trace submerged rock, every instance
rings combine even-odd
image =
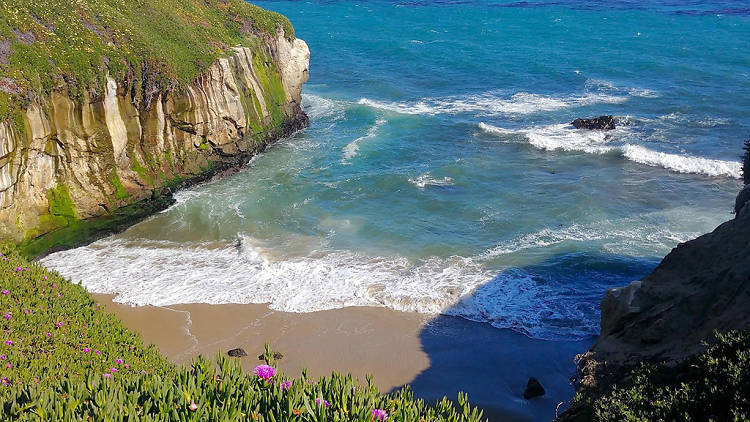
[[[236,348],[231,350],[230,350],[226,353],[231,357],[235,357],[239,358],[247,356],[247,353],[241,348]]]
[[[613,115],[606,115],[593,118],[578,118],[574,120],[571,124],[577,129],[600,130],[611,130],[615,129],[615,121]]]
[[[546,392],[540,382],[536,378],[532,377],[528,380],[523,396],[527,400],[537,397],[542,396],[546,394]]]

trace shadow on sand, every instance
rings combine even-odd
[[[561,413],[575,393],[570,379],[575,375],[574,356],[588,349],[596,341],[596,336],[590,335],[583,338],[548,340],[535,339],[515,330],[496,328],[488,323],[473,322],[460,317],[440,315],[425,326],[419,335],[423,350],[430,358],[430,366],[410,382],[416,396],[431,402],[445,396],[455,400],[459,391],[467,392],[470,402],[482,408],[490,421],[552,421],[558,406]],[[532,275],[535,283],[556,283],[568,286],[570,293],[562,306],[587,307],[593,310],[594,328],[598,331],[598,305],[607,288],[624,285],[649,273],[657,264],[657,260],[604,254],[576,254],[563,255],[523,268],[524,272]],[[508,283],[508,271],[518,275],[518,267],[503,271],[491,281],[481,287],[466,301],[497,290],[497,283]],[[536,377],[547,391],[545,396],[529,400],[523,400],[523,393],[529,377]],[[585,286],[589,293],[578,299],[572,286]],[[459,303],[454,309],[458,311],[465,303]],[[553,319],[549,322],[554,328],[558,322]],[[574,324],[576,321],[563,321],[562,324]],[[533,301],[526,306],[535,306]]]

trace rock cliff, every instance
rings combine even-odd
[[[0,238],[8,238],[17,243],[29,241],[43,234],[73,225],[78,222],[109,214],[124,206],[145,201],[169,192],[174,187],[219,171],[243,165],[255,153],[271,142],[306,126],[307,118],[300,106],[302,85],[308,78],[309,49],[302,39],[288,39],[280,29],[275,38],[267,36],[254,47],[234,47],[212,64],[199,78],[185,87],[152,92],[149,104],[138,102],[132,87],[124,86],[108,75],[102,95],[92,99],[87,93],[80,101],[63,90],[53,90],[48,96],[36,100],[26,107],[23,117],[24,131],[8,121],[0,122]]]
[[[750,199],[747,186],[737,198],[735,218],[722,224],[712,232],[679,245],[668,254],[651,274],[626,286],[609,290],[602,302],[601,334],[596,344],[586,353],[579,357],[580,384],[578,402],[568,411],[564,420],[577,420],[581,398],[596,397],[610,389],[613,384],[622,381],[632,368],[643,362],[655,362],[672,365],[705,349],[701,342],[711,337],[714,331],[750,330],[750,222]]]

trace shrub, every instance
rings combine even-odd
[[[380,394],[369,376],[364,384],[348,375],[336,374],[316,379],[308,378],[304,370],[301,377],[292,379],[274,369],[276,354],[267,346],[264,356],[267,366],[259,367],[254,375],[243,372],[238,361],[219,354],[215,361],[200,357],[187,367],[176,368],[165,360],[153,346],[145,346],[137,334],[126,329],[114,316],[103,311],[83,288],[36,264],[30,263],[18,254],[0,245],[0,298],[2,333],[0,342],[0,419],[12,421],[73,420],[142,421],[230,421],[247,420],[270,421],[457,421],[476,422],[482,420],[482,412],[470,405],[465,394],[459,394],[457,405],[445,398],[432,406],[415,397],[408,386],[387,395]]]
[[[750,420],[750,332],[733,331],[725,334],[717,334],[705,351],[671,368],[663,365],[643,365],[632,372],[630,381],[615,388],[593,404],[593,421],[744,421]]]

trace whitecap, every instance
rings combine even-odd
[[[409,178],[408,181],[419,188],[423,189],[428,186],[451,186],[454,184],[452,178],[448,177],[439,178],[435,178],[430,175],[430,172],[425,172],[427,173],[422,174],[415,178]]]
[[[371,139],[377,136],[378,129],[388,122],[386,119],[378,118],[372,126],[368,130],[366,134],[352,141],[342,148],[343,153],[342,164],[350,164],[350,160],[356,156],[359,150],[360,143],[366,140]]]
[[[622,136],[624,128],[613,132],[583,130],[573,129],[569,124],[558,124],[511,130],[495,126],[482,122],[478,126],[483,132],[496,136],[503,136],[518,134],[525,136],[529,143],[537,148],[549,151],[561,150],[566,151],[576,151],[593,154],[617,153],[628,160],[653,167],[660,167],[676,172],[736,178],[741,178],[741,163],[700,157],[684,154],[677,154],[655,151],[643,146],[630,144],[614,145],[617,139]]]

